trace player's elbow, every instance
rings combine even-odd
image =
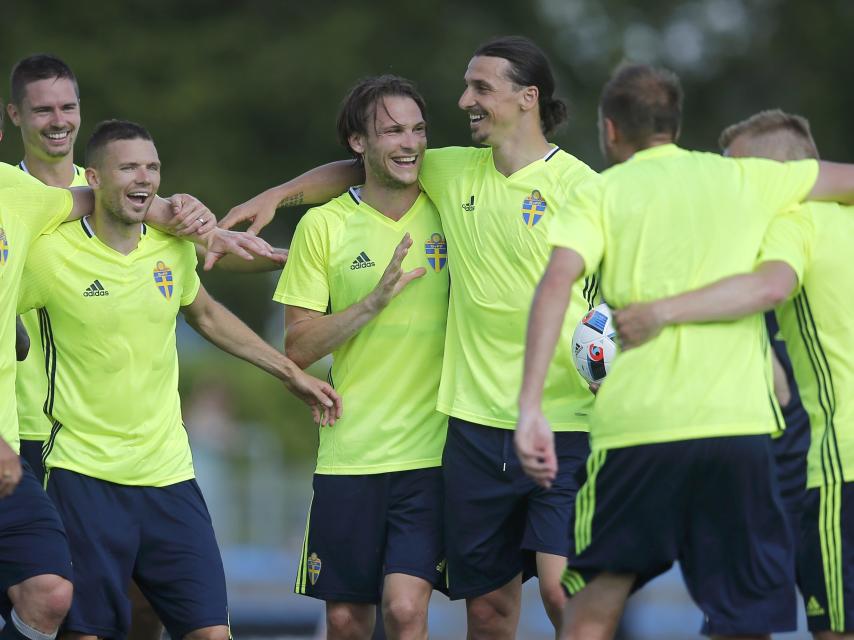
[[[285,345],[285,355],[301,369],[305,369],[318,359],[313,357],[305,348],[303,342],[286,334]]]

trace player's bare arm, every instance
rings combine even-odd
[[[30,345],[30,338],[19,316],[16,319],[16,360],[21,361],[25,360],[29,351]]]
[[[232,254],[225,255],[216,261],[215,267],[221,270],[239,273],[256,273],[280,271],[286,262],[289,253],[287,249],[272,247],[272,256],[256,256],[251,260],[247,260]],[[197,257],[200,263],[206,264],[208,252],[205,246],[197,243],[196,248]]]
[[[1,438],[0,439],[0,499],[10,496],[21,479],[22,471],[19,455]]]
[[[219,223],[221,228],[228,229],[242,222],[250,222],[247,232],[256,234],[271,222],[277,209],[305,204],[322,204],[341,194],[352,186],[364,183],[365,179],[364,169],[352,161],[348,160],[329,163],[313,169],[289,181],[265,191],[242,204],[234,207]]]
[[[285,313],[286,330],[285,345],[286,353],[295,363],[304,368],[331,353],[350,338],[375,317],[412,281],[424,275],[426,271],[423,266],[407,272],[403,272],[402,263],[413,243],[408,232],[397,246],[389,263],[373,291],[360,301],[337,313],[326,315],[319,312],[286,304]]]
[[[730,321],[771,309],[786,300],[797,285],[797,277],[794,270],[786,263],[779,260],[760,263],[752,273],[740,274],[722,279],[704,287],[677,295],[649,302],[632,304],[614,312],[614,319],[622,350],[630,349],[641,345],[657,336],[664,327],[676,324]]]
[[[818,177],[815,184],[807,197],[807,200],[837,202],[844,204],[854,204],[854,164],[820,161]]]
[[[186,320],[197,332],[217,347],[256,366],[281,380],[287,389],[311,407],[315,422],[323,426],[333,424],[342,414],[341,398],[329,384],[305,373],[283,354],[265,342],[238,318],[210,296],[202,286],[192,303],[181,308]]]
[[[535,293],[528,322],[523,379],[519,401],[520,413],[514,440],[515,447],[524,471],[541,486],[548,487],[557,475],[557,462],[554,445],[554,436],[541,408],[544,383],[569,304],[572,286],[584,271],[584,262],[580,255],[571,249],[556,247],[552,251],[549,263]]]

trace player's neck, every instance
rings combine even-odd
[[[360,192],[360,199],[377,211],[391,219],[397,221],[410,209],[417,199],[420,193],[420,186],[416,183],[404,188],[392,188],[384,186],[367,176],[366,182]]]
[[[125,223],[109,213],[96,202],[94,213],[86,219],[95,234],[101,242],[123,255],[127,255],[137,248],[140,240],[141,228],[141,223]]]
[[[32,154],[25,152],[23,163],[30,174],[46,185],[55,187],[66,188],[70,186],[75,176],[75,169],[73,161],[73,155],[70,153],[57,161],[47,161],[34,156]]]
[[[530,124],[518,127],[509,135],[498,143],[492,145],[494,166],[503,176],[509,176],[534,162],[543,158],[552,148],[539,128],[538,122],[535,130]]]

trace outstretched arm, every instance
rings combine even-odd
[[[353,161],[336,161],[313,169],[289,181],[265,191],[244,203],[233,208],[219,223],[222,228],[229,229],[235,225],[247,221],[251,223],[247,231],[256,234],[271,222],[277,209],[304,204],[317,204],[324,203],[346,191],[349,187],[364,183],[365,178],[364,169]]]
[[[186,320],[197,332],[219,348],[254,365],[280,379],[288,390],[311,407],[315,422],[321,425],[331,425],[341,416],[342,410],[341,398],[329,384],[305,373],[283,354],[265,342],[238,318],[210,296],[201,286],[193,303],[181,308]]]
[[[392,299],[412,281],[424,275],[427,271],[422,267],[404,273],[402,263],[412,243],[408,232],[397,246],[390,262],[374,290],[360,301],[339,312],[327,315],[297,306],[286,305],[285,316],[286,327],[285,344],[286,353],[297,365],[304,368],[333,351],[353,336],[384,309]]]
[[[820,161],[817,180],[807,198],[809,200],[839,202],[845,204],[854,204],[854,164]]]
[[[516,451],[525,472],[542,486],[549,487],[556,476],[557,466],[553,434],[541,408],[542,397],[545,381],[569,304],[572,286],[585,270],[582,257],[572,249],[561,247],[554,247],[544,274],[536,290],[529,317],[526,342],[523,383],[519,399],[520,413],[514,440]]]
[[[797,285],[797,275],[790,265],[782,261],[770,261],[759,264],[753,272],[727,277],[701,288],[666,298],[644,303],[636,303],[614,311],[614,321],[623,351],[638,346],[657,336],[664,327],[677,324],[730,321],[771,309],[787,299]]]

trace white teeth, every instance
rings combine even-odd
[[[147,198],[149,194],[146,192],[133,192],[128,194],[130,198],[131,197],[136,197]]]
[[[469,114],[470,122],[477,122],[483,119],[485,116],[481,114]]]
[[[64,139],[68,137],[68,131],[63,131],[65,132],[48,133],[45,135],[49,138],[53,140],[59,140]]]
[[[395,158],[395,161],[399,163],[411,163],[415,162],[415,156],[409,156],[405,157]]]

